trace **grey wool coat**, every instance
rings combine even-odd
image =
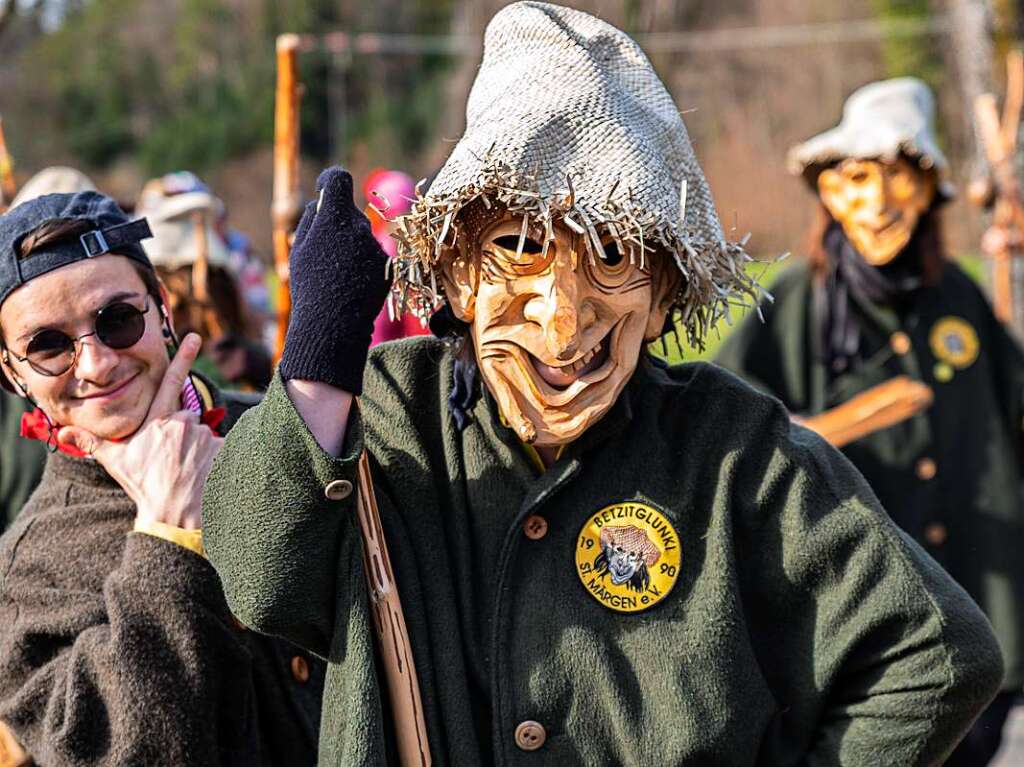
[[[97,765],[236,765],[242,767],[309,765],[315,763],[324,665],[292,645],[244,630],[231,616],[216,572],[205,558],[174,543],[132,531],[136,507],[114,481],[97,463],[57,453],[48,457],[42,481],[14,524],[0,539],[0,716],[37,764],[82,767]],[[236,417],[245,403],[228,398],[228,423]],[[296,681],[295,664],[310,672],[305,682]]]
[[[233,609],[249,626],[288,638],[330,661],[321,738],[320,765],[384,765],[392,742],[382,679],[377,670],[354,493],[324,492],[330,483],[355,482],[358,456],[367,447],[379,506],[413,647],[434,765],[644,766],[937,765],[997,691],[1004,669],[989,623],[962,589],[887,517],[861,476],[839,452],[790,420],[781,405],[718,367],[699,363],[664,369],[645,357],[613,409],[539,475],[485,393],[473,408],[470,426],[459,432],[447,407],[454,356],[433,338],[381,345],[371,352],[360,411],[352,416],[341,458],[322,452],[276,377],[262,403],[242,416],[219,455],[204,494],[204,535]],[[593,527],[607,525],[625,541],[643,527],[664,551],[632,593],[614,585],[591,543]],[[606,593],[637,600],[626,613]],[[516,737],[528,721],[536,738]]]

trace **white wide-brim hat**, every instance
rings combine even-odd
[[[19,190],[11,202],[10,208],[12,209],[25,202],[47,194],[71,194],[88,191],[96,191],[96,187],[90,178],[80,171],[66,166],[51,166],[40,171],[30,178]]]
[[[938,191],[943,198],[952,199],[956,190],[949,178],[949,165],[937,142],[934,131],[935,103],[931,90],[923,81],[911,76],[872,83],[857,90],[846,99],[840,124],[790,149],[787,158],[787,166],[791,173],[802,176],[817,194],[817,176],[826,168],[845,159],[895,161],[901,154],[916,161],[922,169],[935,171],[939,184]]]
[[[445,248],[458,235],[460,210],[477,198],[502,202],[508,210],[545,227],[550,240],[552,222],[559,221],[585,235],[592,257],[600,257],[599,229],[609,231],[623,253],[641,264],[655,247],[672,255],[685,280],[675,303],[691,341],[700,342],[706,331],[739,295],[756,299],[760,290],[743,268],[749,257],[740,243],[725,241],[708,186],[693,151],[680,112],[639,46],[625,33],[584,12],[540,2],[516,2],[497,13],[486,29],[482,62],[467,103],[465,131],[425,195],[418,197],[409,214],[398,219],[393,299],[424,319],[444,301],[435,270]]]
[[[213,225],[223,210],[223,205],[216,197],[206,192],[198,191],[165,196],[150,194],[143,195],[135,214],[148,220],[153,237],[141,242],[153,265],[170,271],[194,264],[198,257],[201,240],[197,225],[201,214],[208,264],[224,268],[229,263],[229,254],[221,238],[213,229]]]

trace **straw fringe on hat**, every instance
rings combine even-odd
[[[828,166],[845,159],[894,161],[901,154],[917,161],[922,169],[935,171],[938,176],[940,196],[948,200],[955,196],[955,187],[949,179],[949,165],[939,146],[934,133],[935,103],[932,92],[923,81],[912,77],[903,77],[867,84],[851,94],[844,105],[842,119],[839,125],[791,148],[787,156],[787,166],[793,175],[801,175],[816,193],[818,175]]]
[[[545,228],[552,240],[552,224],[557,221],[586,236],[591,259],[602,254],[599,231],[605,228],[631,260],[644,265],[654,247],[667,250],[686,279],[675,302],[690,341],[699,345],[708,329],[737,297],[757,299],[761,290],[743,268],[750,259],[740,243],[726,241],[678,109],[638,45],[623,32],[583,12],[539,2],[517,2],[497,13],[486,30],[483,60],[467,104],[467,128],[425,196],[418,193],[410,213],[398,219],[393,302],[425,319],[444,301],[436,271],[445,246],[453,244],[460,228],[459,212],[473,200],[501,203],[512,213]]]

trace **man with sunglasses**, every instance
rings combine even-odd
[[[247,632],[228,611],[218,576],[205,558],[201,540],[200,492],[224,433],[249,403],[236,395],[223,395],[189,372],[200,342],[190,333],[172,358],[175,336],[165,308],[165,294],[139,242],[150,235],[146,220],[130,221],[111,199],[94,192],[39,197],[0,218],[0,383],[33,403],[34,413],[23,422],[23,434],[45,441],[51,451],[41,483],[13,526],[0,539],[0,717],[5,729],[36,763],[70,765],[115,764],[314,764],[316,757],[323,666],[285,642]]]

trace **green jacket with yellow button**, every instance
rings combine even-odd
[[[209,478],[204,495],[204,541],[236,615],[258,630],[287,637],[330,661],[321,731],[321,765],[393,764],[388,709],[377,664],[354,498],[357,458],[365,445],[369,453],[380,512],[410,633],[435,765],[856,765],[936,765],[998,689],[1003,667],[987,621],[962,589],[889,520],[860,476],[840,453],[789,420],[780,405],[718,367],[699,363],[664,369],[646,357],[611,411],[539,475],[486,393],[473,406],[471,423],[460,433],[447,408],[454,356],[435,339],[415,339],[379,346],[371,352],[359,412],[353,412],[341,458],[322,452],[276,377],[261,404],[244,415],[231,432]],[[602,571],[594,530],[606,525],[627,538],[642,527],[663,551],[643,590],[625,591]]]
[[[752,312],[726,341],[715,360],[781,400],[791,412],[810,416],[840,404],[854,395],[895,376],[905,375],[928,384],[934,390],[933,406],[917,416],[849,444],[842,451],[863,474],[894,521],[927,549],[979,603],[995,627],[1008,669],[1003,689],[1019,688],[1024,681],[1022,658],[1024,635],[1024,517],[1021,494],[1021,447],[1024,388],[1024,355],[997,320],[981,291],[955,264],[948,263],[937,286],[918,289],[900,311],[852,296],[861,328],[861,364],[834,378],[812,352],[812,280],[806,264],[787,269],[771,288],[774,302],[763,305],[764,323]]]

